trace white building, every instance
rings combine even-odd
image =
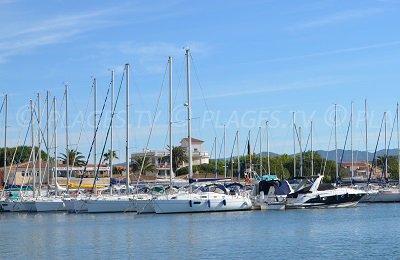
[[[157,167],[157,172],[155,173],[146,172],[145,175],[156,175],[156,177],[165,177],[170,175],[169,164],[169,151],[159,151],[147,150],[147,152],[144,151],[140,153],[136,153],[131,155],[131,160],[136,157],[143,157],[146,153],[146,157],[150,158],[150,162]],[[208,152],[203,150],[202,145],[204,141],[198,139],[192,138],[193,165],[208,164],[210,156],[209,156]],[[183,138],[180,145],[188,156],[188,138]],[[188,166],[188,162],[183,162],[182,167]]]
[[[202,145],[205,142],[203,141],[195,138],[191,138],[192,148],[192,153],[193,165],[208,164],[209,164],[209,161],[210,157],[208,153],[208,152],[203,150]],[[181,147],[186,151],[187,155],[189,154],[189,149],[188,151],[189,145],[189,138],[183,138],[180,143],[181,143]],[[183,166],[184,167],[188,165],[186,161]]]

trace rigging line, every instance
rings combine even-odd
[[[261,139],[261,134],[260,130],[262,129],[258,128],[260,129],[258,130],[254,144],[252,153],[255,154],[255,150],[258,143],[258,141],[259,135]]]
[[[47,143],[46,140],[43,129],[42,128],[39,124],[39,119],[38,115],[36,111],[36,109],[34,109],[33,112],[34,115],[36,120],[35,120],[37,124],[38,122],[38,129],[40,134],[42,138],[42,140],[44,144],[46,149],[49,148]]]
[[[80,133],[79,132],[78,140],[75,151],[73,160],[72,161],[72,166],[76,165],[75,164],[79,146],[80,144],[81,139],[84,127],[85,122],[84,117],[82,117],[82,121]],[[92,83],[92,86],[90,91],[89,96],[86,107],[85,111],[85,115],[87,115],[88,110],[90,101],[91,100],[91,96],[94,89],[94,83]],[[111,86],[111,83],[110,84]]]
[[[110,91],[110,89],[111,83],[107,91],[105,99],[103,103],[102,109],[100,114],[99,119],[97,123],[96,130],[93,138],[93,142],[92,142],[93,144],[95,139],[96,139],[99,128],[104,112],[105,108],[108,98]],[[101,162],[103,155],[103,154],[98,158],[100,158],[100,162]],[[97,173],[96,171],[96,176],[94,182],[95,182],[97,177]],[[106,139],[105,144],[106,146],[107,141]],[[78,154],[75,154],[75,158],[76,156]],[[86,171],[84,171],[84,175],[86,172]],[[90,156],[89,154],[88,158],[89,160],[89,156]],[[85,169],[86,170],[86,166]],[[111,121],[110,122],[111,124]],[[81,186],[81,183],[80,184]]]
[[[221,153],[223,149],[223,146],[224,142],[225,141],[221,140],[220,148],[218,158],[222,157],[221,156]]]
[[[379,130],[379,132],[377,141],[373,157],[372,163],[372,167],[374,167],[374,162],[376,158],[377,149],[379,144],[380,137],[383,125],[384,119],[384,115],[381,122],[380,132]],[[368,184],[370,183],[371,175],[372,175],[372,171],[369,171]],[[377,166],[376,164],[375,167]]]
[[[5,179],[3,180],[4,184],[7,184],[8,182],[9,177],[11,172],[11,170],[14,164],[15,157],[17,152],[18,147],[16,144],[16,146],[13,153],[12,159],[7,171]],[[17,141],[17,145],[19,143],[21,138],[22,132],[22,128],[20,128]],[[4,195],[6,185],[4,185],[2,189],[1,196],[2,198]]]
[[[18,161],[16,165],[16,168],[14,172],[12,184],[13,186],[16,180],[16,175],[20,164],[22,159],[22,156],[26,146],[25,146],[28,136],[30,128],[32,124],[32,119],[29,119],[29,123],[28,126],[24,140],[21,152],[20,153]],[[28,109],[27,107],[27,111],[29,111]]]
[[[97,163],[97,168],[95,172],[95,176],[92,189],[94,189],[96,185],[100,166],[103,158],[106,145],[107,145],[108,135],[110,131],[112,123],[112,119],[111,117],[110,121],[106,139],[105,139],[101,155],[100,154],[98,165]],[[93,142],[96,137],[98,129],[99,126],[104,112],[105,106],[107,102],[108,97],[110,90],[111,84],[111,82],[107,92],[105,100],[103,104],[102,110],[100,115],[99,120],[97,124],[96,133],[94,137]],[[96,165],[95,166],[96,168]]]
[[[19,192],[20,196],[23,197],[22,190],[22,189],[24,185],[23,185],[25,182],[25,176],[26,176],[28,171],[29,165],[29,164],[31,161],[33,153],[34,150],[32,148],[29,156],[28,162],[25,169],[25,174],[23,178],[21,186]],[[28,173],[29,174],[28,183],[29,184],[30,179],[30,175],[32,175]],[[35,174],[34,172],[33,174]]]
[[[391,142],[393,135],[395,124],[397,117],[398,112],[396,108],[396,112],[393,122],[391,133],[388,144],[387,149],[386,156],[387,158],[388,154]]]
[[[143,158],[142,163],[137,181],[136,186],[137,188],[140,180],[141,174],[143,170],[146,156],[147,156],[148,148],[150,141],[151,136],[153,131],[157,115],[163,90],[164,86],[165,79],[167,74],[168,69],[167,71],[168,66],[166,66],[166,67],[162,83],[160,89],[159,95],[157,101],[156,108],[154,112],[152,123],[150,130],[149,135],[147,139],[145,150]],[[137,194],[139,192],[138,188],[137,190]],[[129,189],[129,184],[127,184],[128,186]]]
[[[180,92],[182,86],[181,84],[184,68],[184,66],[182,64],[184,64],[185,60],[183,59],[181,60],[181,67],[180,65],[181,70],[177,70],[179,71],[178,76],[178,81],[177,88],[173,88],[177,90],[175,92],[174,90],[173,105],[176,104],[177,97]],[[165,136],[164,145],[165,148],[166,146],[166,145],[169,133],[169,127]],[[168,64],[167,62],[167,64],[166,67]]]
[[[332,139],[333,134],[334,126],[332,126],[331,129],[330,137],[328,142],[328,146],[325,158],[321,161],[320,174],[324,175],[325,173],[325,171],[328,159],[329,152],[330,146]]]
[[[249,150],[250,142],[250,130],[249,130],[245,144],[245,147],[243,152],[242,157],[244,157],[244,165],[246,169],[247,167],[246,155],[246,149],[248,153],[250,149]]]
[[[118,101],[120,94],[123,82],[125,75],[125,70],[124,70],[122,75],[120,85],[118,90],[116,99],[112,113],[110,122],[109,127],[110,130],[111,127],[111,123],[114,116],[116,107],[117,107]],[[87,159],[85,163],[84,170],[83,174],[81,175],[80,182],[78,188],[78,193],[79,191],[83,181],[83,177],[84,175],[87,171],[87,166],[89,161],[90,155],[92,151],[94,146],[95,136],[94,136],[90,147]],[[95,135],[96,135],[98,128],[99,124],[97,124]],[[107,92],[107,96],[108,98],[108,94]],[[100,123],[100,119],[99,117],[99,121]],[[108,130],[107,135],[109,131],[109,130]]]
[[[85,127],[85,122],[84,115],[88,115],[88,111],[89,105],[93,91],[94,87],[94,81],[92,81],[92,85],[90,89],[89,97],[87,102],[85,112],[82,116],[82,121],[81,128],[78,139],[78,143],[75,150],[77,150],[78,149],[79,141],[82,137],[83,133],[87,137],[88,134]],[[72,99],[72,102],[74,106],[77,110],[79,110],[77,105],[76,104],[74,99]]]
[[[230,163],[233,164],[233,156],[234,151],[236,143],[237,135],[236,133],[232,148],[230,158]],[[233,179],[233,165],[231,167],[231,176]]]
[[[29,131],[32,125],[32,117],[30,117],[29,122],[24,141],[21,152],[19,156],[18,162],[14,173],[12,185],[14,185],[19,165],[21,162],[23,153],[25,149],[25,145],[28,137]],[[26,111],[28,111],[31,109],[27,108]]]
[[[208,104],[205,97],[203,88],[201,82],[200,82],[198,73],[196,64],[191,54],[190,53],[190,57],[192,61],[194,70],[195,70],[195,75],[201,90],[201,92],[204,104],[205,104],[207,111],[212,111],[209,108]],[[215,136],[218,136],[217,132],[215,126],[216,128],[216,121],[215,123],[214,118],[212,118],[213,128]]]
[[[0,108],[0,114],[2,112],[4,104],[5,104],[5,99],[7,98],[4,97],[2,104]]]
[[[340,162],[338,167],[340,168],[342,167],[344,155],[347,143],[349,133],[351,124],[351,120],[350,118],[349,122],[346,135],[344,146],[342,152],[340,159]]]
[[[210,158],[214,157],[213,156],[213,153],[215,144],[215,140],[214,140],[210,154]]]

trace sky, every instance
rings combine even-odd
[[[122,87],[116,107],[113,143],[121,162],[124,161],[126,116],[124,65],[130,63],[130,93],[129,97],[130,125],[129,153],[140,152],[146,147],[152,150],[164,150],[168,144],[169,100],[168,57],[173,57],[173,145],[179,145],[180,139],[187,136],[185,48],[191,51],[191,100],[193,137],[204,140],[204,148],[215,155],[214,138],[217,138],[217,157],[223,157],[222,144],[225,124],[226,134],[226,158],[232,154],[235,135],[239,131],[240,154],[245,151],[247,138],[250,132],[252,149],[257,153],[260,148],[259,128],[262,134],[261,149],[266,150],[266,120],[268,124],[269,149],[274,153],[293,153],[292,116],[294,112],[297,129],[301,128],[302,149],[310,149],[310,140],[306,146],[312,120],[313,126],[313,149],[334,149],[334,107],[337,103],[337,147],[344,148],[353,102],[353,148],[365,151],[365,115],[364,102],[367,101],[368,133],[368,151],[375,149],[384,112],[387,112],[387,141],[394,125],[400,78],[400,37],[398,33],[400,1],[389,0],[337,1],[330,0],[306,1],[178,1],[34,1],[0,0],[0,103],[4,94],[8,94],[7,146],[22,145],[28,129],[30,113],[29,104],[31,98],[43,113],[42,130],[45,130],[45,97],[47,91],[57,98],[57,146],[60,152],[66,148],[65,105],[64,87],[68,85],[68,130],[70,146],[87,155],[93,139],[93,78],[97,80],[97,113],[99,118],[111,81],[111,70],[115,70],[115,93]],[[99,129],[96,154],[100,155],[110,147],[106,137],[110,119],[110,97],[108,96]],[[0,114],[0,143],[4,138],[4,109]],[[390,148],[397,148],[397,136],[395,127]],[[378,149],[385,148],[382,131]],[[32,143],[29,136],[25,144]],[[49,146],[54,147],[53,137]],[[349,139],[345,148],[350,149]],[[299,151],[299,139],[295,148]],[[40,102],[36,102],[39,92]]]

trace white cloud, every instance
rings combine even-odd
[[[248,95],[254,95],[273,92],[297,90],[311,88],[324,87],[329,86],[333,86],[341,82],[334,79],[334,81],[330,80],[318,80],[314,79],[309,81],[301,82],[295,82],[284,85],[266,86],[255,88],[249,89],[245,89],[241,91],[226,91],[222,93],[211,95],[205,97],[206,99],[215,98],[235,97],[239,96]]]
[[[378,14],[383,12],[384,10],[380,8],[369,8],[367,9],[348,10],[327,15],[320,17],[291,26],[286,30],[292,31],[301,30],[319,27],[345,22],[353,20],[361,19],[366,17]]]
[[[346,48],[327,51],[321,52],[312,53],[303,55],[299,55],[287,57],[276,58],[265,60],[255,61],[261,63],[278,62],[282,62],[295,60],[311,58],[316,57],[320,57],[333,55],[354,52],[363,51],[372,49],[376,49],[394,46],[400,45],[400,41],[390,41],[392,42],[387,42],[368,45],[355,47]]]
[[[87,31],[94,30],[100,27],[109,26],[114,24],[114,21],[105,19],[106,16],[116,13],[116,8],[113,9],[100,10],[85,12],[77,14],[73,14],[58,16],[51,18],[41,20],[37,22],[33,22],[29,19],[26,19],[25,22],[20,25],[16,25],[12,24],[6,27],[0,28],[0,63],[5,63],[10,56],[19,55],[31,51],[35,48],[72,40],[75,37]]]

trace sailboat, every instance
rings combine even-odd
[[[286,209],[301,208],[322,208],[351,207],[356,206],[359,201],[365,194],[365,192],[357,189],[341,187],[335,187],[330,184],[322,184],[323,175],[316,176],[311,176],[294,178],[297,180],[297,189],[287,195]]]
[[[386,185],[382,187],[381,185],[376,186],[371,184],[368,185],[367,194],[362,202],[367,202],[371,203],[378,202],[400,202],[400,176],[399,181],[397,186],[392,186]],[[397,104],[396,115],[397,136],[398,150],[398,169],[400,169],[400,137],[399,120],[398,122],[399,116],[399,104]],[[389,147],[386,144],[386,112],[384,117],[385,125],[385,158],[384,167],[385,177],[387,177],[388,165],[387,160]]]
[[[188,128],[188,137],[189,181],[189,185],[188,189],[177,193],[178,194],[160,196],[153,200],[154,209],[157,214],[174,213],[182,213],[205,212],[222,211],[245,210],[251,209],[252,204],[250,199],[247,195],[239,194],[231,195],[225,190],[221,190],[221,193],[210,191],[203,191],[200,189],[193,190],[194,186],[192,162],[192,147],[191,124],[190,86],[190,50],[186,48],[187,78],[187,98]]]
[[[88,213],[116,212],[130,212],[137,211],[133,199],[133,195],[130,194],[130,188],[127,187],[125,195],[107,196],[95,196],[85,200],[87,208]],[[130,182],[129,179],[129,72],[130,68],[129,64],[125,64],[126,82],[126,144],[125,148],[126,156],[126,176],[127,180],[126,182],[128,187]],[[112,127],[112,120],[109,127],[110,130]],[[113,117],[115,108],[115,106],[112,111]],[[94,186],[96,185],[94,182]]]
[[[58,196],[58,192],[57,191],[54,196],[38,196],[34,199],[35,207],[35,211],[39,212],[65,211],[65,205],[62,197]],[[46,125],[47,131],[47,154],[49,154],[49,139],[48,134],[49,130],[49,126],[48,124],[50,116],[49,112],[49,96],[47,91],[47,96],[46,100],[47,104],[47,121]],[[54,135],[55,147],[57,146],[56,141],[57,143],[57,130],[56,107],[56,101],[55,96],[53,100],[54,110]],[[69,87],[65,86],[65,90],[66,110],[66,126],[68,126],[68,119],[67,115],[68,109],[68,88]],[[41,132],[41,128],[40,123],[41,115],[40,117],[41,112],[39,110],[38,127],[39,136],[38,134],[39,146],[40,148]],[[60,192],[61,188],[58,184],[57,178],[55,178],[56,185],[55,190]],[[55,148],[55,158],[57,158],[57,148]],[[57,166],[55,169],[55,176],[57,176]],[[40,100],[38,95],[38,105]],[[68,133],[67,135],[67,145],[68,143]],[[41,168],[41,163],[39,163],[39,167]],[[66,131],[68,131],[68,127],[66,127]],[[49,163],[49,161],[46,162]],[[54,163],[57,164],[57,162]]]
[[[172,97],[173,99],[172,92],[172,57],[169,57],[168,61],[169,65],[169,148],[169,160],[170,180],[169,187],[173,188],[172,187],[173,168],[172,165],[173,165],[172,161],[173,159],[172,154],[173,150],[172,141],[172,130],[173,132],[172,123]],[[147,194],[139,193],[135,195],[134,201],[136,208],[138,214],[147,213],[155,213],[155,209],[152,201],[162,194]],[[173,189],[169,189],[173,191]]]
[[[335,186],[331,184],[323,184],[322,182],[324,175],[311,176],[303,176],[295,177],[291,182],[291,188],[293,189],[287,196],[286,207],[287,209],[294,208],[332,208],[351,207],[356,206],[361,199],[365,195],[364,191],[352,188]],[[335,120],[334,124],[335,136],[335,151],[336,157],[335,161],[336,169],[336,183],[339,176],[337,145],[337,133],[336,129],[337,123],[336,118],[336,103],[335,106]]]

